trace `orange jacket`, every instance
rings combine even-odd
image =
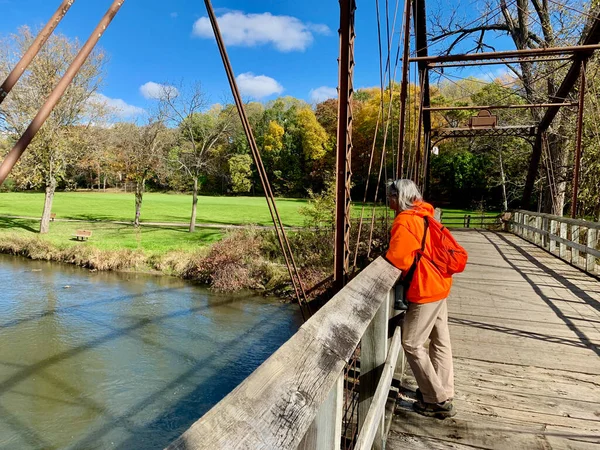
[[[424,232],[424,216],[433,217],[434,209],[430,204],[423,202],[415,203],[415,208],[401,212],[395,219],[392,227],[390,245],[386,257],[392,264],[406,273],[412,265],[417,254],[420,249]],[[428,303],[442,300],[448,297],[452,283],[452,276],[441,274],[428,258],[431,253],[430,235],[428,233],[425,248],[424,255],[417,266],[413,279],[408,290],[405,294],[407,300],[414,303]]]

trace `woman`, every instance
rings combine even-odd
[[[447,301],[453,278],[449,275],[441,274],[428,257],[431,253],[431,243],[425,227],[425,216],[433,217],[434,209],[430,204],[424,202],[418,187],[411,180],[401,179],[389,184],[388,191],[390,206],[396,213],[391,233],[390,246],[386,258],[407,275],[424,243],[422,255],[418,263],[419,267],[409,285],[405,287],[405,297],[409,305],[403,325],[402,342],[408,361],[418,384],[417,401],[413,405],[415,411],[423,415],[440,418],[453,417],[456,413],[452,401],[454,394],[453,365],[448,324]],[[427,339],[431,339],[428,352],[425,346]]]

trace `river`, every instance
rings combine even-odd
[[[0,449],[162,449],[235,387],[295,332],[302,323],[297,307],[250,295],[221,295],[174,278],[136,274],[96,273],[70,266],[0,255],[0,402]]]

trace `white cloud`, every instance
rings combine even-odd
[[[313,33],[324,34],[329,34],[330,30],[326,25],[305,23],[295,17],[274,15],[270,13],[254,14],[245,14],[239,11],[225,13],[218,18],[219,26],[226,45],[250,47],[268,44],[272,44],[276,49],[283,52],[298,51],[303,51],[314,41]],[[195,22],[193,29],[193,35],[204,38],[214,38],[213,31],[208,17],[202,17]]]
[[[273,94],[281,94],[284,89],[282,85],[273,78],[263,75],[256,76],[252,73],[249,72],[238,75],[236,78],[239,88],[242,94],[243,95],[252,97],[256,99],[260,99]]]
[[[179,95],[179,91],[173,86],[166,85],[160,84],[153,82],[148,82],[139,88],[141,93],[146,99],[160,99],[167,94],[174,96]]]
[[[137,117],[146,113],[145,109],[127,103],[121,99],[116,99],[110,98],[102,94],[94,94],[90,100],[90,101],[94,103],[103,105],[108,108],[117,116],[124,119]]]
[[[319,103],[328,99],[337,98],[338,96],[337,88],[322,86],[315,89],[312,89],[309,94],[310,100],[313,103]]]

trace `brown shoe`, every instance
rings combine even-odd
[[[413,409],[418,413],[424,416],[437,418],[442,420],[448,418],[452,417],[456,415],[456,411],[453,405],[452,401],[449,400],[441,403],[428,403],[420,401],[413,403]]]

